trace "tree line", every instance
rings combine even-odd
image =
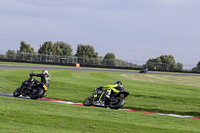
[[[102,63],[107,65],[110,66],[114,66],[119,63],[122,64],[127,64],[127,62],[120,60],[116,59],[115,55],[116,54],[108,52],[104,57],[100,56],[98,56],[98,54],[93,47],[94,46],[88,45],[79,44],[77,47],[76,53],[73,55],[73,49],[71,45],[65,42],[57,42],[53,43],[52,41],[47,41],[43,43],[37,51],[37,53],[31,45],[26,43],[25,41],[21,41],[19,50],[16,51],[12,50],[9,49],[6,53],[6,55],[0,54],[0,58],[10,58],[12,59],[17,53],[30,53],[47,55],[51,55],[68,56],[73,56],[80,57],[79,60],[81,63],[81,57],[84,58],[89,58],[84,60],[84,63],[92,64],[91,62],[92,60],[90,59],[98,59],[102,60]],[[135,64],[131,63],[132,68]],[[17,55],[20,56],[19,54]]]
[[[128,64],[128,66],[133,67],[137,67],[137,64],[129,63],[126,62],[122,60],[116,59],[115,54],[113,53],[107,53],[104,57],[100,56],[98,56],[98,54],[93,47],[94,46],[80,44],[77,46],[76,53],[73,55],[73,49],[71,45],[65,42],[58,42],[52,43],[54,42],[48,41],[44,42],[36,52],[32,46],[31,48],[31,45],[26,43],[25,41],[21,41],[19,50],[16,51],[12,50],[9,49],[6,53],[34,53],[50,55],[54,55],[71,56],[81,57],[83,58],[102,59],[102,63],[105,64],[114,66],[117,64]],[[166,71],[170,70],[175,71],[182,71],[183,69],[183,64],[179,62],[176,62],[173,56],[174,55],[161,55],[161,56],[154,58],[149,59],[146,63],[147,64],[142,65],[143,68],[147,68],[153,70],[162,70]],[[200,60],[197,65],[197,66],[192,69],[192,72],[200,72]],[[4,58],[7,56],[5,55],[0,54],[0,58]],[[86,60],[86,63],[91,64],[91,60]],[[12,56],[12,54],[9,54],[9,56]]]

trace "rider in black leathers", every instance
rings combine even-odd
[[[28,75],[32,76],[41,77],[41,83],[42,83],[48,88],[49,87],[50,77],[47,70],[42,70],[44,71],[40,74],[38,74],[34,73],[33,75],[33,73]],[[39,81],[35,80],[36,83],[39,83]],[[47,96],[45,93],[44,96]]]

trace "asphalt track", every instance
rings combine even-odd
[[[133,73],[139,73],[136,71],[126,70],[122,70],[104,69],[99,69],[85,68],[67,67],[61,67],[43,66],[33,66],[15,65],[0,65],[0,70],[5,69],[44,69],[61,70],[65,70],[82,71],[92,71],[109,72],[116,72]],[[139,111],[127,109],[119,109],[119,110],[135,112],[147,113],[150,114],[165,115],[175,117],[183,118],[200,119],[200,118],[191,116],[182,116],[174,114],[164,114],[155,112]],[[53,99],[41,98],[36,100],[45,101],[54,102],[58,103],[74,105],[79,105],[83,106],[83,104],[81,103],[75,103],[68,101],[57,100]],[[174,73],[170,73],[152,72],[147,72],[150,74],[155,74],[172,75],[189,76],[200,76],[199,74],[186,74]],[[13,96],[12,94],[4,93],[0,92],[0,96],[7,97],[8,97],[17,98]],[[26,99],[33,100],[28,97],[19,96],[18,98]],[[92,107],[94,107],[93,105]]]
[[[113,72],[130,73],[139,73],[139,71],[127,70],[111,69],[102,69],[90,68],[74,67],[62,67],[58,66],[60,67],[52,66],[34,66],[18,65],[0,65],[0,70],[3,69],[43,69],[60,70],[65,70],[82,71],[89,71],[106,72]],[[186,76],[200,76],[200,74],[194,74],[178,73],[162,72],[148,72],[148,74],[152,74],[169,75]]]

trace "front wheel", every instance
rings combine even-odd
[[[86,98],[83,103],[84,106],[91,106],[93,103],[94,96],[89,96],[91,97]]]
[[[35,87],[37,88],[32,88],[32,90],[30,91],[32,91],[30,95],[30,98],[33,99],[41,98],[42,97],[44,93],[44,89],[40,87]]]
[[[110,102],[108,106],[112,109],[118,109],[122,107],[125,103],[125,99],[122,97],[117,97],[112,101]]]
[[[13,92],[13,96],[16,97],[20,96],[21,95],[21,91],[20,93],[21,89],[20,91],[21,87],[19,87]]]

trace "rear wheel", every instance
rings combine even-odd
[[[30,91],[32,91],[30,95],[30,98],[33,99],[42,98],[42,97],[44,93],[44,89],[40,87],[35,87],[37,88],[32,88],[32,90]]]
[[[94,103],[93,102],[94,97],[91,98],[91,95],[90,97],[86,98],[83,103],[85,107],[86,106],[90,106]]]
[[[20,96],[21,95],[21,91],[20,93],[21,89],[20,91],[21,87],[19,87],[13,92],[13,96],[16,97]]]
[[[122,97],[117,97],[112,101],[110,102],[108,106],[112,109],[118,109],[122,107],[125,103],[125,99]]]

